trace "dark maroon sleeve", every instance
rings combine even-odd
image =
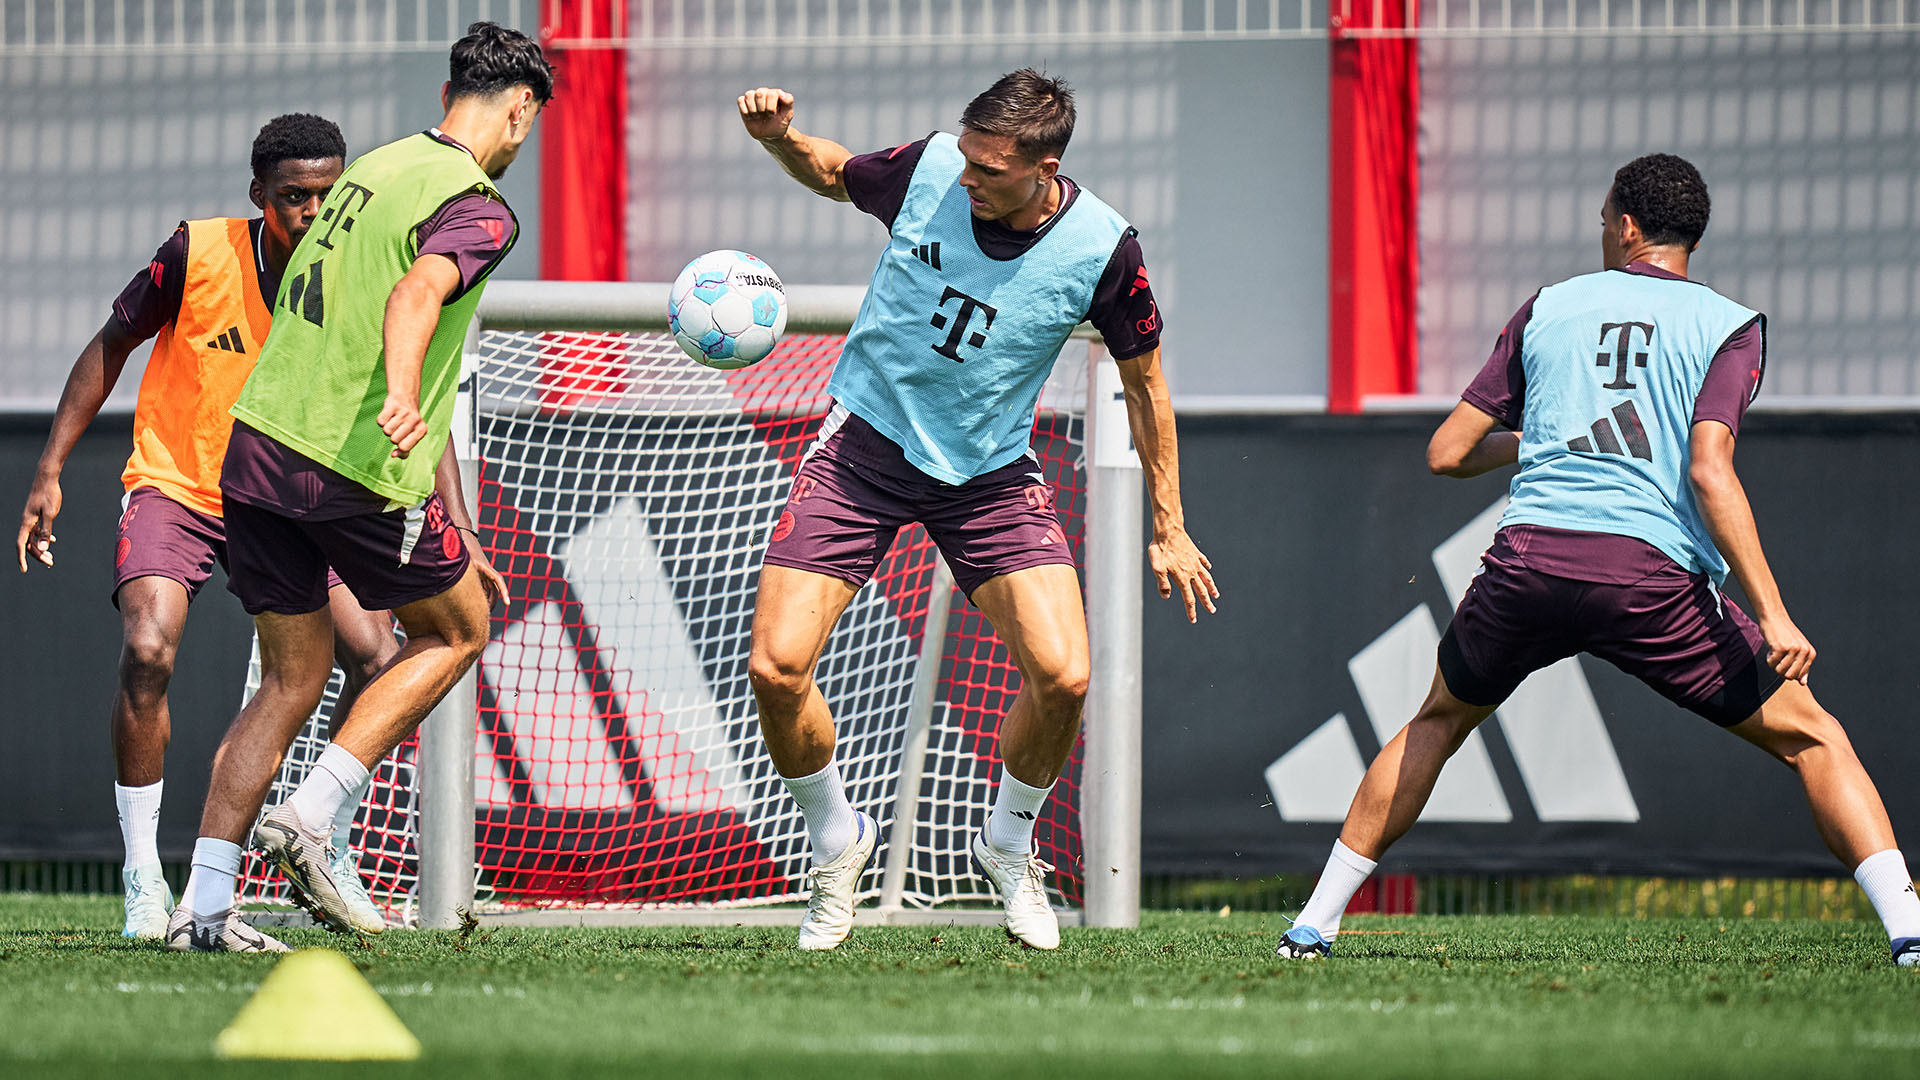
[[[172,322],[179,312],[184,290],[183,285],[187,259],[187,229],[184,221],[157,250],[148,267],[136,275],[120,293],[113,304],[113,315],[124,331],[138,341],[146,341]]]
[[[1101,334],[1110,355],[1117,360],[1127,360],[1143,355],[1158,346],[1163,323],[1145,271],[1143,254],[1135,230],[1129,228],[1117,247],[1097,287],[1087,318]]]
[[[929,140],[925,138],[889,150],[854,156],[842,166],[842,181],[854,206],[878,219],[890,228],[902,206],[914,172]]]
[[[1722,422],[1737,436],[1749,404],[1757,395],[1764,375],[1765,357],[1764,317],[1758,317],[1738,330],[1716,353],[1696,398],[1692,423],[1712,420]]]
[[[429,217],[416,232],[417,255],[437,254],[454,260],[460,273],[460,287],[447,301],[452,302],[479,283],[511,248],[517,234],[517,224],[511,212],[503,203],[479,193],[472,193],[453,200]]]
[[[1462,395],[1463,400],[1498,420],[1508,429],[1520,429],[1524,409],[1525,377],[1523,362],[1524,331],[1531,317],[1538,296],[1536,292],[1513,316],[1501,333],[1487,362]]]

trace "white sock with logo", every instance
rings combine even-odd
[[[329,832],[334,828],[337,816],[350,795],[361,790],[371,772],[352,755],[337,744],[329,744],[288,801],[300,823],[308,829],[324,826]]]
[[[1854,878],[1865,893],[1883,922],[1890,939],[1920,937],[1920,897],[1916,896],[1914,883],[1904,858],[1897,849],[1889,849],[1875,854],[1862,861],[1854,872]]]
[[[1012,776],[1003,765],[1001,769],[995,802],[986,824],[987,843],[999,854],[1010,857],[1020,857],[1031,853],[1038,813],[1051,793],[1053,785],[1042,788],[1027,784]]]
[[[331,843],[337,852],[350,850],[352,825],[371,785],[372,774],[369,770],[356,789],[348,793],[334,816]]]
[[[147,785],[131,787],[115,784],[115,799],[123,841],[124,857],[123,868],[131,870],[158,864],[157,833],[164,780]]]
[[[815,865],[830,864],[848,849],[859,836],[860,821],[846,796],[836,763],[830,760],[826,767],[810,775],[796,778],[782,777],[783,782],[801,809],[808,830]]]
[[[1343,914],[1354,894],[1376,868],[1377,863],[1358,854],[1336,839],[1326,865],[1307,904],[1296,920],[1296,925],[1312,926],[1330,941],[1338,934]]]
[[[193,913],[196,923],[203,927],[216,926],[224,922],[235,901],[237,876],[243,852],[239,844],[212,837],[199,837],[194,847],[190,874],[181,902]]]

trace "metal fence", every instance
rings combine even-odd
[[[582,5],[578,38],[550,40],[561,47],[785,46],[1099,41],[1284,40],[1327,36],[1472,37],[1867,32],[1920,29],[1920,0],[615,0],[605,7]],[[106,53],[217,53],[243,46],[253,51],[412,52],[441,50],[474,20],[488,19],[524,29],[554,24],[561,4],[578,0],[6,0],[0,23],[0,56]]]

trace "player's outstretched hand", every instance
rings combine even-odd
[[[20,572],[27,573],[29,557],[50,569],[55,563],[50,549],[56,538],[52,532],[53,524],[61,509],[62,492],[58,479],[54,478],[35,484],[28,497],[24,510],[16,546]]]
[[[1176,585],[1180,589],[1189,623],[1197,622],[1198,605],[1203,605],[1209,613],[1214,613],[1219,592],[1210,573],[1211,563],[1184,531],[1178,529],[1148,545],[1148,557],[1162,598],[1170,598]]]
[[[786,134],[792,122],[795,100],[792,94],[780,89],[760,87],[741,95],[736,101],[747,132],[756,140],[765,141],[780,138]]]
[[[427,434],[427,427],[416,405],[389,395],[377,419],[383,431],[394,445],[393,457],[406,458],[411,450]]]
[[[480,583],[491,607],[507,595],[507,586],[502,575],[492,566],[476,534],[469,530],[461,529],[472,564],[480,577]]]
[[[1785,679],[1806,684],[1811,667],[1817,655],[1815,649],[1789,617],[1783,615],[1759,620],[1759,626],[1768,647],[1768,664]]]

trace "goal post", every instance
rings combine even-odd
[[[826,380],[865,292],[859,287],[790,287],[788,334],[770,359],[742,371],[716,372],[686,359],[667,333],[665,284],[493,282],[470,332],[455,441],[484,542],[513,594],[481,661],[392,758],[416,789],[404,800],[377,790],[370,798],[416,809],[356,826],[354,847],[391,865],[364,875],[394,921],[451,928],[469,911],[488,919],[550,923],[797,922],[809,862],[804,825],[762,749],[745,671],[759,554],[830,405]],[[869,923],[992,921],[998,911],[966,852],[998,779],[997,727],[1020,684],[1009,653],[962,595],[923,530],[911,525],[843,616],[815,675],[837,718],[837,759],[852,802],[878,821],[884,848],[861,882],[858,918]],[[1139,918],[1140,602],[1144,569],[1141,483],[1114,364],[1084,325],[1058,361],[1036,412],[1034,448],[1084,575],[1093,662],[1083,738],[1042,815],[1038,836],[1064,922],[1133,927]],[[385,834],[387,822],[418,827],[415,837]],[[270,879],[245,892],[252,899],[272,893]],[[288,762],[305,763],[317,751],[297,747]]]

